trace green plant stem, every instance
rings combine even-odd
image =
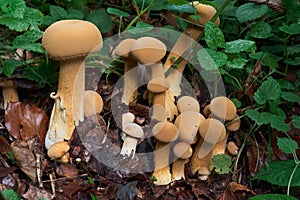
[[[230,2],[230,0],[225,0],[218,10],[217,11],[210,21],[214,22],[219,16],[221,13],[227,6]]]
[[[300,163],[299,161],[298,161],[291,174],[288,182],[287,191],[287,195],[290,195],[290,189],[292,180],[297,169]]]

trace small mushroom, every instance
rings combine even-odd
[[[98,113],[102,112],[103,108],[103,100],[101,96],[96,92],[91,90],[87,90],[89,91],[85,91],[84,102],[84,116],[87,117],[88,117],[97,113]]]
[[[183,96],[182,98],[181,96],[177,102],[177,107],[179,112],[181,113],[189,111],[200,112],[200,106],[198,101],[194,98],[190,96]]]
[[[55,158],[55,159],[63,157],[68,151],[69,151],[70,147],[68,143],[64,141],[60,142],[57,142],[50,146],[47,152],[47,155],[51,158]]]
[[[50,97],[56,100],[51,115],[49,127],[46,137],[45,148],[49,148],[53,143],[70,139],[76,124],[77,124],[84,119],[84,93],[85,71],[85,58],[88,54],[100,51],[102,47],[102,36],[98,28],[90,22],[81,20],[61,20],[50,25],[45,31],[42,38],[43,47],[45,48],[52,59],[60,62],[60,67],[57,93],[54,96],[53,92]]]
[[[152,131],[155,138],[161,142],[167,143],[175,141],[178,138],[179,134],[177,127],[172,123],[167,121],[163,122],[159,122],[153,127]]]
[[[7,103],[8,101],[13,102],[17,102],[19,101],[19,97],[17,89],[18,86],[15,84],[13,80],[9,79],[10,80],[4,80],[0,81],[0,86],[2,87],[2,91],[4,100],[4,106],[3,104],[4,110],[7,107]]]
[[[236,114],[235,118],[228,122],[226,122],[226,129],[229,131],[234,132],[232,131],[236,131],[240,128],[241,122],[240,117],[237,115]]]
[[[212,99],[211,103],[209,104],[209,108],[211,115],[212,118],[217,118],[224,122],[224,121],[228,121],[233,120],[236,116],[236,114],[237,110],[235,105],[231,100],[224,96],[220,96]]]
[[[230,141],[227,145],[227,149],[230,154],[235,156],[236,155],[238,154],[239,149],[237,145],[232,141]]]
[[[200,23],[201,25],[205,25],[206,22],[212,19],[216,12],[217,12],[215,8],[213,6],[206,4],[201,3],[198,1],[193,1],[189,3],[194,6],[197,10],[198,14],[201,18],[200,19]],[[220,22],[219,16],[214,22],[217,26],[219,26]],[[193,19],[189,20],[194,23],[199,23],[199,20],[191,20]]]

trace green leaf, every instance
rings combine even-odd
[[[10,17],[15,18],[22,19],[25,11],[26,5],[24,0],[1,0],[0,5],[0,7],[5,14]]]
[[[267,181],[273,184],[281,186],[288,186],[288,182],[293,170],[295,166],[295,164],[294,160],[284,160],[280,161],[271,161],[268,166],[263,167],[259,172],[252,180],[262,180]],[[300,187],[300,168],[298,167],[295,172],[291,184],[292,187],[296,186]]]
[[[100,30],[102,33],[106,33],[107,32],[112,28],[113,24],[113,22],[110,16],[106,13],[105,9],[101,9],[94,11],[95,12],[89,14],[86,18],[86,20],[91,22],[95,24]]]
[[[4,61],[3,67],[3,71],[5,75],[6,75],[9,79],[15,70],[15,68],[21,64],[20,61],[13,59],[8,59]]]
[[[295,88],[294,84],[289,81],[288,81],[284,79],[278,79],[277,81],[280,85],[281,89],[294,90],[295,90]]]
[[[262,65],[265,66],[272,68],[273,68],[273,69],[278,67],[278,63],[270,56],[266,54],[265,54],[262,59],[261,62]]]
[[[257,60],[262,58],[263,56],[263,52],[253,52],[255,53],[250,53],[249,56],[250,58],[255,59]]]
[[[271,127],[277,130],[282,132],[286,132],[290,131],[290,126],[284,122],[284,119],[277,115],[271,115],[269,119],[270,121]]]
[[[197,13],[197,11],[192,5],[188,4],[183,4],[185,5],[168,5],[166,9],[171,12],[184,13],[189,13],[194,14],[192,13]]]
[[[259,111],[255,110],[246,110],[245,113],[248,117],[256,123],[257,123],[258,126],[260,126],[264,124],[268,124],[269,122],[269,117],[271,114],[266,112],[260,113]]]
[[[241,23],[252,20],[262,17],[266,12],[267,14],[268,8],[265,4],[261,5],[256,4],[252,3],[247,3],[242,5],[237,9],[236,16],[239,22]]]
[[[263,39],[271,37],[272,35],[271,30],[272,32],[272,28],[268,23],[264,22],[259,22],[257,23],[253,26],[252,27],[251,33],[250,33],[252,37]]]
[[[44,33],[39,30],[30,30],[26,32],[22,35],[17,36],[13,41],[13,45],[14,47],[18,47],[20,45],[31,43],[33,43],[40,39],[41,39],[41,38],[43,34]]]
[[[232,98],[231,100],[234,104],[236,107],[236,108],[240,108],[242,106],[242,102],[236,98]]]
[[[230,156],[229,156],[226,154],[216,154],[218,155],[213,155],[212,162],[213,167],[215,167],[215,171],[219,174],[224,174],[229,173],[231,164],[231,160]]]
[[[48,26],[49,26],[58,20],[54,17],[49,15],[47,15],[43,17],[43,22],[42,20],[43,25]]]
[[[218,47],[224,47],[225,41],[224,35],[223,34],[219,27],[212,22],[211,21],[207,21],[204,28],[204,34],[206,43],[210,49],[215,49]]]
[[[263,195],[257,195],[249,198],[249,200],[296,200],[298,199],[294,197],[289,195],[275,194],[265,194]]]
[[[9,200],[20,200],[20,198],[16,192],[14,190],[10,189],[5,189],[7,190],[0,191],[2,195],[4,198],[4,199]]]
[[[278,138],[277,143],[277,144],[279,148],[282,152],[290,154],[291,153],[297,150],[298,149],[298,145],[296,141],[295,141],[290,138]]]
[[[231,61],[227,61],[227,66],[228,68],[237,69],[244,69],[242,68],[246,65],[247,61],[246,59],[240,58],[236,58]]]
[[[288,46],[287,49],[287,53],[288,55],[292,55],[298,53],[300,53],[300,44],[296,44],[298,45]]]
[[[186,4],[189,2],[186,0],[168,0],[168,4],[170,5],[174,4],[175,5],[181,5]]]
[[[279,31],[280,30],[288,34],[293,35],[300,34],[300,24],[292,23],[294,24],[288,25],[284,25],[279,27]]]
[[[295,66],[300,65],[300,57],[297,57],[293,59],[289,58],[285,59],[284,62],[290,65],[291,65]]]
[[[80,10],[72,9],[68,9],[67,12],[67,19],[77,19],[82,20],[84,17],[84,15],[82,11]]]
[[[255,42],[254,41],[238,39],[239,40],[236,40],[228,42],[225,43],[225,51],[228,53],[238,53],[244,51],[251,52],[249,51],[254,51],[256,48]]]
[[[281,97],[285,100],[291,102],[300,102],[300,97],[297,93],[289,92],[281,92]]]
[[[129,17],[130,16],[129,13],[122,11],[116,8],[109,7],[108,9],[107,7],[107,13],[118,16],[123,17]]]
[[[254,94],[254,98],[257,103],[261,105],[265,104],[268,100],[274,100],[280,97],[281,89],[279,84],[274,78],[270,77],[265,81],[264,81]]]
[[[205,49],[202,49],[197,52],[197,57],[200,64],[202,68],[208,71],[214,70],[218,70],[218,67],[211,56],[210,55]]]
[[[293,126],[299,129],[300,129],[300,116],[293,116],[293,118],[292,122]]]
[[[50,5],[50,8],[49,8],[51,16],[52,16],[56,19],[59,20],[66,19],[67,17],[67,13],[65,9],[61,7],[52,5]]]
[[[176,21],[178,26],[181,30],[185,30],[189,25],[189,23],[183,19],[179,17],[178,17]]]
[[[144,22],[137,22],[136,26],[134,27],[129,27],[128,30],[130,33],[134,33],[134,34],[147,32],[153,29],[153,25],[148,24]]]
[[[227,62],[228,57],[227,56],[227,55],[222,52],[213,50],[213,49],[204,48],[204,49],[212,59],[217,68],[224,66]]]

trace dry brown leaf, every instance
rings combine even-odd
[[[18,102],[12,103],[9,102],[5,111],[5,125],[7,129],[11,136],[18,140],[28,141],[33,138],[37,137],[39,141],[43,146],[47,129],[48,117],[45,112],[41,109],[34,105],[26,104],[22,102]]]
[[[255,193],[247,188],[243,185],[239,184],[235,182],[231,182],[230,185],[231,189],[234,193],[238,191],[243,191],[250,192],[255,195]]]
[[[5,137],[1,136],[0,137],[0,154],[6,154],[9,149],[9,146],[8,142]]]
[[[29,199],[31,200],[48,199],[49,199],[49,200],[53,198],[52,194],[44,190],[43,190],[31,185],[29,185],[29,188],[26,193],[22,195],[22,197],[29,200]]]
[[[56,173],[60,176],[70,177],[68,178],[76,177],[78,175],[78,171],[76,167],[77,166],[75,166],[71,164],[66,163],[62,163],[61,165],[56,168]]]

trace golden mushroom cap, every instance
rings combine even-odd
[[[127,113],[123,113],[122,116],[122,128],[126,126],[125,125],[129,123],[133,123],[135,119],[135,118],[134,114],[130,112],[125,112]]]
[[[129,38],[122,40],[116,47],[114,51],[115,55],[127,58],[130,56],[130,49],[132,45],[135,41],[135,39]]]
[[[179,99],[177,102],[177,107],[179,112],[182,113],[187,111],[191,111],[200,112],[200,106],[198,101],[194,98],[190,96],[184,96],[180,98]]]
[[[181,141],[186,142],[190,144],[194,143],[197,136],[199,126],[202,122],[205,119],[203,115],[202,115],[198,112],[190,111],[186,111],[188,112],[184,112],[177,116],[177,117],[174,123],[177,127],[179,131],[179,138]]]
[[[124,133],[125,133],[130,136],[136,138],[142,138],[144,137],[144,133],[142,127],[135,123],[128,123],[124,125],[123,129]]]
[[[152,132],[155,138],[160,141],[163,142],[170,142],[174,141],[178,138],[179,134],[177,127],[172,123],[167,121],[163,122],[159,122],[153,127]]]
[[[236,117],[232,120],[227,123],[229,123],[226,127],[227,130],[230,131],[236,131],[240,128],[241,122],[241,121],[238,115],[236,115]]]
[[[162,77],[159,77],[151,79],[147,85],[147,89],[152,92],[155,93],[161,93],[165,91],[170,88],[170,85],[169,81]]]
[[[179,158],[183,159],[187,159],[191,157],[193,153],[193,150],[190,144],[185,142],[179,142],[175,144],[173,148],[173,152],[176,157]]]
[[[226,120],[226,121],[234,119],[236,116],[236,114],[237,110],[235,105],[231,100],[224,96],[218,96],[220,97],[215,97],[211,102],[209,106],[209,109],[212,115],[222,120]]]
[[[51,58],[59,61],[71,59],[79,57],[84,57],[90,53],[100,51],[102,47],[102,36],[98,28],[92,23],[87,21],[81,20],[62,20],[54,23],[47,28],[44,33],[42,39],[42,43],[44,47],[48,52]]]
[[[47,155],[51,158],[60,158],[69,151],[70,147],[68,143],[63,141],[61,142],[57,142],[51,145],[48,150],[47,153]]]
[[[102,112],[103,108],[103,101],[102,97],[95,91],[89,90],[84,92],[84,116],[87,117],[88,117],[97,113],[98,113]]]
[[[156,63],[162,59],[165,55],[167,50],[167,48],[165,44],[159,40],[153,37],[142,37],[140,38],[139,38],[134,42],[133,43],[130,50],[131,51],[131,55],[139,62],[146,65],[148,64],[152,64]]]
[[[200,15],[201,19],[200,19],[200,24],[204,25],[207,21],[211,20],[213,16],[214,16],[217,11],[216,10],[213,6],[205,4],[203,4],[198,1],[194,1],[189,3],[194,6],[197,10],[198,11],[198,15]],[[220,23],[220,18],[219,17],[215,20],[214,24],[215,23],[218,27]],[[199,22],[199,21],[195,20],[192,20],[192,22],[198,24]]]
[[[221,142],[226,136],[226,130],[224,124],[219,121],[219,120],[211,118],[209,118],[202,121],[199,126],[199,132],[204,141],[210,144],[215,144]]]

